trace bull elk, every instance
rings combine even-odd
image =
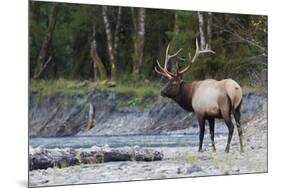
[[[240,109],[242,101],[242,89],[233,79],[226,79],[219,81],[213,79],[209,79],[200,81],[183,81],[182,77],[192,66],[201,54],[211,53],[215,54],[215,52],[207,48],[200,50],[199,48],[197,38],[196,40],[196,51],[188,66],[181,70],[180,71],[177,61],[176,64],[176,74],[167,68],[169,62],[172,58],[176,58],[182,49],[178,50],[175,54],[169,56],[169,44],[166,50],[164,65],[163,68],[157,59],[156,61],[159,68],[155,67],[155,71],[159,74],[167,78],[169,81],[161,91],[161,96],[169,98],[175,101],[180,106],[187,111],[194,112],[198,119],[199,125],[199,147],[198,151],[202,153],[202,146],[204,137],[205,125],[205,121],[208,120],[213,151],[216,151],[214,140],[215,118],[223,119],[228,129],[228,137],[225,152],[229,152],[234,126],[231,119],[231,114],[233,114],[237,126],[240,143],[241,152],[243,152],[242,131],[240,123]]]

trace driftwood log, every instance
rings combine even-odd
[[[94,124],[94,119],[93,121],[94,117],[94,108],[92,103],[90,103],[89,106],[89,110],[88,121],[86,131],[88,131],[94,127],[93,122]]]
[[[56,167],[61,168],[75,165],[84,164],[91,164],[108,162],[129,161],[155,161],[163,159],[163,155],[161,152],[151,149],[136,147],[108,148],[110,147],[93,147],[89,149],[48,149],[40,147],[36,148],[30,148],[29,157],[29,170],[46,169],[50,167]]]

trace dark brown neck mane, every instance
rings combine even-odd
[[[194,111],[192,105],[192,99],[194,84],[196,84],[192,81],[182,81],[180,85],[180,91],[178,95],[172,99],[180,105],[183,109],[187,111],[192,112]]]

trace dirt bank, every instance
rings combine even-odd
[[[89,136],[96,135],[121,135],[177,133],[187,133],[189,127],[197,127],[197,120],[193,114],[185,111],[172,101],[168,99],[151,97],[142,98],[142,103],[137,105],[132,105],[134,97],[111,92],[102,92],[94,91],[86,94],[41,96],[37,94],[31,94],[30,98],[29,115],[29,135],[32,137],[54,137],[80,135],[85,135]],[[242,115],[242,122],[247,122],[259,112],[267,101],[266,97],[251,93],[243,96]],[[90,131],[84,132],[87,125],[89,106],[91,102],[94,106],[95,110],[94,127]]]

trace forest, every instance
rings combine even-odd
[[[155,179],[253,173],[267,173],[267,114],[268,16],[178,10],[156,9],[137,7],[95,5],[49,2],[29,1],[29,111],[28,115],[29,141],[29,186],[46,186]],[[208,119],[205,133],[205,118],[198,121],[195,107],[201,106],[211,109],[217,109]],[[211,80],[199,82],[195,80],[211,79],[219,80],[230,78],[239,83],[234,85],[236,100],[228,94],[226,83],[235,83],[231,80],[219,82]],[[161,89],[166,82],[165,76],[170,80],[164,88],[173,88],[175,95],[162,94],[165,89]],[[231,122],[231,111],[227,112],[232,102],[237,105],[234,113],[235,127]],[[166,58],[168,46],[170,55],[179,53],[177,58]],[[229,115],[222,120],[217,118],[223,113]],[[162,70],[162,76],[157,73],[155,66]],[[195,89],[200,94],[193,97]],[[205,51],[216,53],[199,53]],[[206,110],[200,114],[207,114]]]
[[[217,13],[194,11],[123,7],[62,3],[29,1],[29,73],[33,86],[43,80],[45,84],[55,80],[84,81],[107,83],[111,86],[141,83],[148,84],[160,82],[160,78],[154,70],[157,58],[163,65],[167,45],[170,44],[170,53],[175,53],[178,49],[183,48],[180,54],[180,67],[185,67],[188,63],[195,50],[195,42],[197,38],[201,49],[207,47],[217,53],[213,55],[206,55],[200,58],[193,68],[185,76],[185,80],[198,80],[210,78],[218,79],[231,78],[235,80],[243,86],[259,88],[267,88],[267,16]],[[171,62],[171,69],[175,66]]]

